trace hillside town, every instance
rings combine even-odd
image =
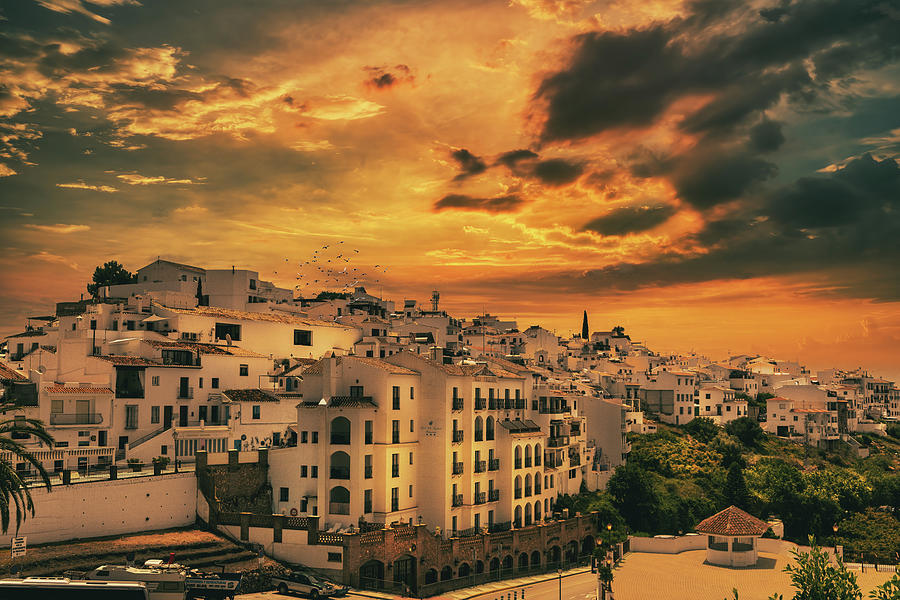
[[[179,473],[178,488],[128,488],[117,501],[132,503],[121,519],[102,506],[87,507],[75,524],[66,503],[43,502],[21,528],[36,544],[200,523],[240,541],[256,543],[272,558],[310,567],[353,587],[383,587],[385,580],[422,590],[470,575],[567,563],[591,554],[603,524],[557,506],[558,498],[605,488],[616,467],[626,464],[631,448],[627,433],[652,434],[661,424],[680,426],[704,416],[722,427],[739,418],[753,419],[768,433],[800,445],[823,449],[846,443],[862,456],[868,451],[858,434],[884,436],[887,425],[900,419],[900,387],[865,370],[810,370],[799,362],[757,355],[735,355],[715,361],[701,355],[658,353],[618,325],[599,331],[590,326],[603,315],[574,315],[581,332],[562,337],[544,328],[488,314],[460,317],[443,310],[438,290],[427,300],[385,300],[358,284],[351,291],[306,298],[261,279],[258,272],[242,268],[210,269],[159,259],[137,270],[135,282],[100,286],[91,298],[58,302],[55,314],[31,316],[1,344],[0,381],[7,418],[40,419],[54,440],[52,448],[35,439],[19,439],[63,486],[80,481],[84,497],[110,500],[109,485],[152,464],[156,473]],[[35,476],[33,464],[18,461],[14,469],[25,479]],[[496,548],[517,547],[516,552],[495,551],[484,539],[500,535]]]

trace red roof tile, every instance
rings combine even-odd
[[[64,393],[81,394],[111,394],[113,393],[111,389],[107,387],[75,386],[49,386],[44,388],[44,392],[56,394]]]
[[[27,380],[27,377],[4,364],[0,363],[0,380],[7,380],[23,381]]]
[[[770,527],[767,523],[732,505],[699,523],[696,528],[697,532],[708,534],[724,536],[752,536],[761,535]]]

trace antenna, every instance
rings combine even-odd
[[[433,312],[438,312],[439,306],[440,294],[438,290],[434,290],[431,296],[432,308]]]

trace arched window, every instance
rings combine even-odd
[[[350,480],[350,456],[345,452],[341,451],[333,452],[330,458],[330,478],[333,479]]]
[[[331,444],[340,445],[349,445],[351,442],[351,425],[349,420],[344,417],[335,417],[331,423]]]
[[[516,506],[514,514],[514,527],[522,527],[522,506]]]
[[[493,417],[489,416],[486,420],[485,436],[486,440],[495,440],[495,426],[494,428],[495,423]]]
[[[524,481],[524,496],[529,498],[532,494],[532,479],[531,474],[526,474]]]
[[[446,581],[451,579],[453,574],[452,569],[449,565],[442,568],[440,576],[441,581]]]
[[[516,475],[514,482],[514,499],[518,499],[522,497],[522,480],[521,476]]]
[[[532,450],[530,445],[526,445],[524,453],[524,468],[531,468],[532,458]]]
[[[329,497],[329,513],[331,514],[350,515],[350,493],[348,489],[342,486],[336,486],[330,490]]]
[[[535,521],[539,521],[541,518],[541,503],[542,502],[538,501],[534,503],[534,517]]]
[[[532,508],[531,504],[526,504],[524,512],[524,523],[526,527],[532,524]]]
[[[540,444],[535,444],[534,449],[534,466],[541,466],[542,458],[542,450]]]
[[[514,468],[518,469],[522,467],[522,450],[521,446],[516,446],[514,456]]]
[[[483,419],[479,416],[475,418],[474,427],[474,441],[483,441]]]
[[[537,472],[534,477],[534,493],[537,495],[541,493],[542,486],[541,485],[541,475]]]

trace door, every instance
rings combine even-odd
[[[76,424],[91,424],[90,406],[91,400],[81,399],[76,400]]]
[[[179,427],[186,427],[188,423],[188,406],[183,405],[179,407]]]
[[[215,405],[210,407],[210,424],[219,424],[219,410],[220,412],[219,406]]]
[[[173,408],[171,405],[163,406],[163,417],[164,429],[168,429],[172,427],[173,415]]]
[[[98,446],[105,447],[107,444],[107,431],[105,430],[101,430],[99,431],[98,432]]]
[[[179,385],[179,398],[189,398],[189,377],[181,377]]]
[[[208,413],[207,415],[208,407],[206,406],[200,406],[198,409],[198,416],[199,420],[205,423],[208,421]]]

